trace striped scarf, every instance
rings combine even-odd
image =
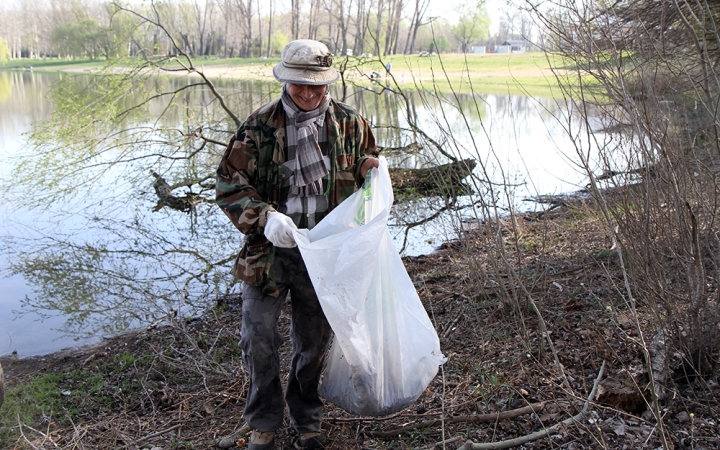
[[[293,193],[300,196],[323,195],[322,178],[328,174],[329,170],[326,166],[318,141],[318,127],[324,126],[325,113],[328,108],[330,100],[329,89],[318,107],[311,111],[303,111],[298,108],[287,91],[286,86],[283,86],[281,99],[286,115],[286,134],[288,147],[295,145],[296,147]]]

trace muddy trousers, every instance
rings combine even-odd
[[[292,426],[301,434],[320,430],[323,405],[318,392],[318,387],[327,347],[332,335],[332,331],[322,310],[303,261],[297,248],[287,249],[277,248],[272,268],[272,272],[279,289],[278,298],[263,294],[261,288],[243,283],[241,346],[245,367],[250,377],[244,416],[251,429],[262,431],[273,431],[282,427],[285,403],[287,403]],[[284,401],[281,387],[279,349],[283,338],[278,330],[278,319],[289,292],[292,312],[290,335],[293,351]]]

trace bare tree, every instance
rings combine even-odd
[[[330,19],[330,24],[336,24],[337,26],[335,37],[331,38],[334,44],[334,52],[345,55],[348,49],[348,19],[351,15],[350,11],[352,4],[352,0],[331,0],[324,5]],[[328,36],[332,36],[332,28],[328,31]]]
[[[375,35],[373,36],[375,44],[375,55],[381,55],[381,50],[380,48],[382,40],[381,31],[382,33],[382,20],[384,9],[384,0],[378,0],[376,19]]]
[[[307,36],[309,39],[313,39],[317,40],[318,32],[318,27],[319,23],[318,18],[320,7],[320,0],[310,0],[310,13],[308,17],[308,32]]]
[[[370,13],[369,8],[367,10],[365,0],[357,0],[356,30],[355,37],[355,42],[353,48],[354,55],[360,55],[364,53],[364,42]]]
[[[301,0],[291,0],[291,35],[293,39],[299,39],[299,28],[300,14]]]
[[[199,44],[196,50],[198,53],[207,55],[209,53],[205,41],[208,32],[207,30],[211,25],[212,20],[208,17],[212,15],[214,7],[214,0],[205,0],[204,5],[202,5],[196,0],[193,5],[195,23],[197,28],[197,33]]]
[[[253,57],[253,40],[252,23],[254,15],[252,11],[252,0],[242,1],[244,0],[235,0],[238,11],[238,15],[241,29],[242,29],[243,35],[241,47],[241,56],[246,57]]]
[[[384,54],[396,54],[397,50],[402,12],[405,4],[405,0],[389,0],[389,12],[386,36],[385,49]]]
[[[268,36],[267,51],[266,56],[269,57],[271,56],[272,40],[273,29],[274,11],[274,0],[269,0],[269,7],[268,30]]]
[[[415,0],[415,7],[408,31],[408,35],[405,46],[404,53],[414,53],[415,42],[418,30],[423,25],[425,25],[429,22],[423,22],[426,13],[430,3],[430,0]]]
[[[257,46],[258,50],[258,54],[260,57],[263,53],[263,41],[264,37],[263,32],[263,19],[261,13],[261,2],[257,2],[257,15],[258,21],[257,19],[258,27],[258,44]]]
[[[231,18],[232,17],[231,10],[232,9],[231,0],[224,0],[218,4],[218,5],[224,20],[223,39],[223,57],[228,57],[229,47],[229,36],[228,32],[230,28]]]

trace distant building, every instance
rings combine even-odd
[[[530,50],[530,45],[527,41],[523,40],[508,40],[499,45],[495,45],[495,53],[522,53]]]
[[[471,46],[470,48],[470,52],[476,54],[485,54],[486,52],[486,46]]]

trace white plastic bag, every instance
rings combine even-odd
[[[445,361],[440,349],[438,336],[406,271],[387,227],[387,222],[393,201],[392,187],[385,158],[381,157],[379,169],[371,172],[370,183],[344,201],[311,230],[301,230],[296,239],[324,312],[335,334],[321,388],[322,397],[353,414],[380,416],[399,411],[414,402],[436,375],[439,365]]]

